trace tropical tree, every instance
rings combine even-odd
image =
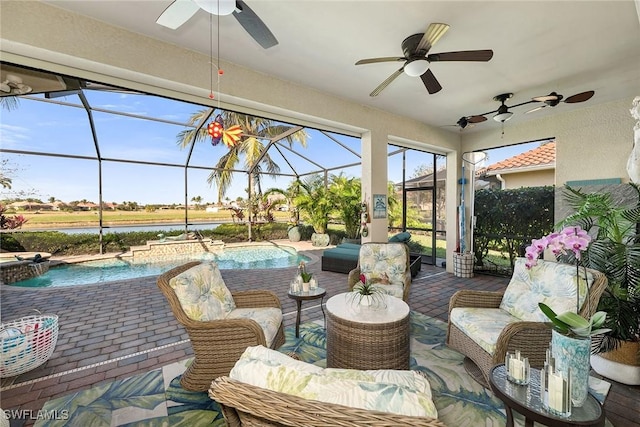
[[[291,130],[291,126],[267,119],[223,110],[220,114],[226,126],[239,125],[243,132],[239,143],[233,147],[229,148],[228,152],[221,156],[207,180],[210,185],[215,183],[218,191],[218,203],[220,203],[232,183],[234,169],[244,158],[244,168],[248,171],[252,171],[250,178],[252,190],[256,190],[258,197],[262,197],[261,180],[261,174],[266,173],[274,177],[280,172],[280,167],[273,161],[268,152],[263,154],[267,143],[275,138],[287,142],[291,148],[295,142],[306,148],[308,134],[302,129],[290,134],[285,133]],[[182,130],[177,136],[177,143],[183,149],[193,142],[200,142],[205,141],[210,137],[205,126],[201,126],[197,132],[193,129]],[[209,108],[194,113],[187,122],[192,125],[199,125],[210,112]]]
[[[348,178],[342,173],[339,175],[332,175],[330,179],[329,193],[331,198],[335,202],[335,206],[340,217],[344,224],[346,237],[350,239],[356,239],[360,233],[361,211],[361,180],[358,178]]]
[[[19,104],[19,99],[15,96],[7,96],[5,97],[0,97],[0,104],[2,108],[8,110],[6,111],[10,111],[18,108]]]
[[[334,210],[334,205],[329,192],[321,175],[310,175],[300,182],[300,194],[293,200],[300,211],[312,225],[316,233],[321,234],[326,233],[330,213]]]
[[[272,194],[279,194],[283,195],[286,199],[290,214],[290,221],[296,226],[299,222],[300,218],[300,214],[299,210],[295,204],[296,197],[300,194],[302,182],[298,179],[294,179],[290,184],[285,190],[278,188],[272,188],[265,191],[264,196],[268,196]]]
[[[199,209],[202,201],[203,200],[201,196],[195,196],[190,200],[193,202],[197,205],[196,208],[197,209]]]

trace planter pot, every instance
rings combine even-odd
[[[297,242],[301,240],[301,235],[300,230],[298,226],[294,226],[288,229],[288,237],[291,242]]]
[[[330,240],[330,236],[327,234],[312,233],[311,240],[313,246],[325,247],[329,245]]]
[[[590,359],[591,337],[568,337],[558,332],[554,329],[552,332],[552,354],[555,360],[556,369],[566,374],[569,368],[571,369],[571,398],[573,406],[578,407],[582,406],[587,398],[588,390],[588,381],[590,369]]]
[[[310,283],[308,282],[303,282],[302,284],[302,288],[303,292],[309,292],[310,288]]]
[[[620,348],[613,351],[594,355],[591,356],[591,364],[594,371],[603,376],[618,382],[629,385],[640,385],[640,342],[623,342]]]
[[[359,305],[364,306],[371,306],[373,303],[373,298],[369,295],[364,295],[359,301]]]

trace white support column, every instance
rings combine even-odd
[[[362,177],[361,177],[363,201],[367,204],[369,215],[369,224],[367,224],[369,235],[362,238],[362,242],[386,242],[388,239],[388,217],[377,219],[373,219],[373,194],[380,194],[387,195],[387,184],[388,180],[387,167],[387,149],[388,137],[386,133],[379,131],[369,131],[362,135],[361,159]]]
[[[446,207],[446,241],[447,245],[446,260],[446,270],[453,274],[453,254],[458,244],[458,206],[460,202],[460,187],[457,180],[460,178],[461,160],[457,152],[454,151],[447,154],[447,158],[446,163],[447,170]]]

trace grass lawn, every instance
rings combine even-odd
[[[35,212],[21,211],[16,213],[22,215],[29,221],[21,228],[25,230],[37,228],[74,227],[91,226],[97,226],[99,221],[98,211],[60,212]],[[179,209],[159,210],[151,212],[143,211],[103,211],[103,225],[179,223],[184,223],[186,211]],[[189,222],[233,222],[232,210],[221,210],[217,212],[207,212],[203,210],[189,210],[187,213]],[[277,221],[288,221],[289,213],[277,211],[274,215]]]

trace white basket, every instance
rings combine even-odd
[[[58,315],[35,315],[0,324],[0,378],[16,376],[31,370],[45,363],[51,356],[56,346],[58,335]]]
[[[474,277],[474,268],[473,270],[474,254],[468,253],[454,253],[454,275],[457,277],[466,278],[470,278]]]

